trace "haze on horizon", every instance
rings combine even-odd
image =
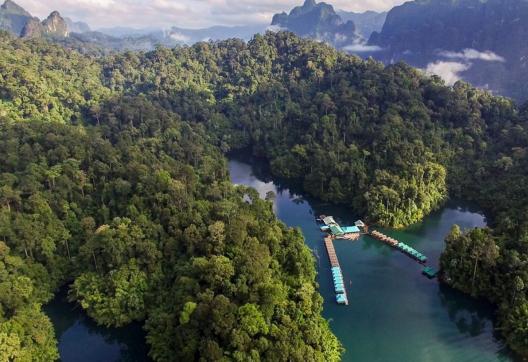
[[[159,28],[168,28],[172,26],[191,28],[199,28],[217,25],[235,26],[240,25],[262,25],[271,23],[273,14],[285,11],[289,12],[294,6],[301,5],[305,0],[42,0],[13,0],[32,14],[42,19],[48,16],[51,11],[57,10],[63,15],[77,21],[84,21],[94,29],[108,27]],[[368,10],[381,11],[387,11],[394,6],[401,4],[405,0],[333,0],[328,2],[338,9],[350,11],[361,12]]]

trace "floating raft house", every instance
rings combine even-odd
[[[388,244],[388,245],[392,246],[422,263],[424,263],[427,261],[427,257],[413,248],[406,244],[377,231],[375,229],[369,234],[373,237]]]
[[[329,226],[329,227],[331,234],[335,236],[339,236],[345,234],[344,230],[337,224],[333,224]]]
[[[342,229],[344,233],[359,233],[360,231],[359,227],[355,226],[344,226],[346,227],[342,227]]]
[[[427,276],[428,278],[432,279],[436,277],[438,273],[435,269],[429,266],[427,266],[423,268],[422,273],[423,274]]]
[[[329,226],[333,224],[337,224],[337,223],[332,216],[325,216],[322,220],[325,225]]]
[[[343,304],[348,305],[348,300],[345,287],[342,273],[333,244],[331,237],[327,236],[324,240],[331,266],[332,277],[334,286],[334,290],[336,294],[336,302],[339,304]]]
[[[351,226],[345,226],[341,227],[335,220],[332,216],[326,216],[322,215],[317,219],[324,224],[320,226],[321,231],[328,232],[332,237],[337,238],[354,240],[358,238],[360,233],[360,229],[357,225]]]
[[[362,220],[358,220],[354,223],[356,227],[360,228],[364,228],[366,226],[364,222]]]

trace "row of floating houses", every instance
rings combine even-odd
[[[377,231],[374,230],[369,234],[373,237],[386,243],[391,246],[396,248],[406,254],[417,260],[421,263],[425,263],[427,261],[427,257],[413,248],[408,245],[393,238],[387,236]]]
[[[384,234],[375,230],[369,232],[368,227],[365,223],[360,220],[356,221],[353,226],[341,226],[336,222],[332,216],[326,216],[322,215],[316,220],[321,223],[320,229],[328,234],[324,239],[331,266],[334,288],[336,295],[336,303],[348,305],[348,299],[342,273],[333,244],[333,239],[356,240],[363,234],[369,235],[374,238],[383,242],[390,246],[395,248],[423,264],[427,263],[427,257],[410,246]],[[422,273],[430,278],[436,277],[437,271],[433,268],[429,266],[424,266]]]
[[[345,287],[342,273],[333,244],[331,236],[327,236],[324,240],[326,249],[328,254],[333,278],[334,288],[336,295],[336,302],[339,304],[343,304],[348,305],[348,300]]]

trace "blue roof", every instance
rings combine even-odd
[[[360,229],[356,226],[343,226],[342,229],[344,233],[359,233],[360,231]]]

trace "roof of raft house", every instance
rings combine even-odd
[[[326,225],[335,224],[337,224],[333,217],[332,216],[328,216],[324,218],[323,221]]]
[[[358,221],[354,221],[356,222],[354,223],[356,227],[364,227],[365,225],[363,221],[361,220],[356,220]]]
[[[345,233],[359,233],[360,231],[360,229],[356,226],[344,226],[342,228]]]
[[[344,234],[344,232],[342,228],[338,225],[330,225],[330,230],[332,234],[336,235],[340,235]]]

